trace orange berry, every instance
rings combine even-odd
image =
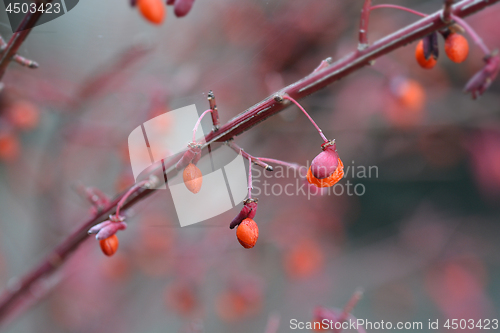
[[[19,156],[20,150],[20,146],[19,142],[17,138],[14,134],[10,133],[0,134],[0,159],[5,161],[10,162],[14,160]]]
[[[238,226],[236,232],[237,238],[240,244],[245,248],[253,248],[258,240],[259,232],[257,224],[251,218],[245,218]]]
[[[39,121],[39,112],[35,105],[29,102],[23,101],[19,101],[9,107],[9,118],[12,123],[17,127],[21,129],[32,129],[36,127]]]
[[[137,5],[139,10],[143,16],[145,18],[149,21],[154,24],[160,24],[164,21],[166,13],[164,5],[162,0],[138,0]]]
[[[328,178],[319,179],[317,178],[312,174],[311,167],[309,169],[307,173],[307,179],[309,183],[321,188],[324,187],[330,187],[336,184],[339,180],[343,178],[344,174],[342,161],[341,161],[339,157],[338,161],[338,165],[337,168],[334,173],[327,177]]]
[[[426,96],[425,91],[419,82],[412,80],[408,79],[400,83],[396,90],[396,96],[401,105],[410,110],[414,111],[418,111],[422,109],[425,103]]]
[[[112,256],[117,250],[119,245],[119,241],[117,235],[113,235],[103,240],[99,241],[102,252],[107,256]]]
[[[195,164],[190,163],[186,167],[183,172],[183,177],[184,183],[189,191],[196,194],[200,191],[202,184],[202,174],[199,168],[194,165]]]
[[[429,69],[433,68],[436,65],[437,61],[433,56],[429,57],[429,59],[425,59],[424,48],[424,41],[420,40],[416,47],[415,56],[417,61],[422,68]]]
[[[445,51],[449,59],[456,63],[460,63],[466,60],[469,52],[469,47],[467,39],[461,35],[456,33],[452,33],[446,38],[445,43]]]

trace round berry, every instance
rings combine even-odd
[[[307,179],[309,183],[316,186],[321,188],[326,187],[330,187],[336,184],[339,180],[343,178],[344,174],[342,161],[338,157],[338,166],[336,170],[329,176],[325,178],[321,179],[316,178],[313,174],[311,167],[309,169],[307,173]]]
[[[145,18],[150,22],[154,24],[160,24],[164,21],[166,14],[165,8],[162,0],[137,0],[137,6],[140,12],[143,16]]]
[[[430,56],[427,60],[424,53],[424,41],[420,40],[417,45],[416,49],[415,54],[416,59],[420,66],[425,69],[430,69],[434,67],[436,65],[437,61],[433,56]]]
[[[259,234],[258,225],[251,219],[246,217],[238,226],[236,232],[237,238],[240,244],[245,248],[253,248],[257,241]]]
[[[456,63],[460,63],[466,60],[469,52],[469,45],[467,39],[461,35],[456,33],[452,33],[446,38],[445,45],[445,51],[449,59]]]
[[[184,183],[189,191],[196,194],[200,191],[202,184],[202,174],[199,168],[197,167],[192,163],[191,163],[186,166],[186,167],[183,172],[183,177]]]
[[[111,256],[116,253],[117,250],[119,245],[119,241],[117,235],[113,235],[103,240],[99,241],[102,252],[107,256]]]

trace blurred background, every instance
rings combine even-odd
[[[466,83],[483,65],[481,51],[472,44],[468,60],[456,65],[445,56],[440,35],[440,59],[433,70],[420,69],[414,56],[416,42],[379,59],[376,63],[301,101],[329,138],[335,138],[340,156],[348,170],[337,193],[312,194],[274,195],[270,189],[303,182],[291,172],[288,177],[266,176],[254,166],[256,181],[260,181],[259,210],[255,218],[261,233],[255,249],[243,249],[228,225],[242,206],[200,224],[180,229],[169,193],[157,193],[129,210],[129,228],[120,234],[120,248],[112,258],[105,257],[91,236],[55,275],[33,288],[33,307],[19,317],[14,315],[3,328],[5,332],[265,332],[269,318],[282,318],[277,332],[290,332],[289,320],[312,321],[316,307],[342,308],[359,286],[366,291],[352,315],[373,321],[414,321],[499,318],[500,294],[500,85],[497,81],[477,102],[462,92]],[[357,48],[359,16],[363,1],[291,0],[197,0],[188,16],[177,19],[169,6],[166,22],[159,27],[148,24],[126,0],[85,0],[64,16],[33,29],[19,53],[40,63],[40,69],[30,70],[11,63],[0,96],[0,284],[3,289],[28,270],[92,214],[89,205],[74,189],[80,185],[96,187],[112,197],[134,183],[127,148],[128,134],[141,123],[157,115],[194,103],[200,112],[208,108],[207,92],[214,90],[222,123],[281,88],[308,74],[325,58],[339,59]],[[320,151],[321,139],[299,110],[292,106],[235,139],[250,154],[307,165]],[[370,17],[369,41],[374,41],[419,19],[415,15],[390,9],[375,10]],[[497,4],[467,19],[492,50],[500,46]],[[428,13],[441,9],[442,0],[392,2]],[[7,40],[11,33],[4,10],[0,18],[0,34]],[[211,128],[209,119],[203,122],[205,133]],[[266,195],[262,182],[270,183]],[[347,192],[347,182],[351,183],[351,196]]]

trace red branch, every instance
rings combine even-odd
[[[297,100],[313,93],[365,66],[375,59],[396,49],[402,47],[435,31],[441,30],[448,25],[441,18],[442,11],[438,11],[376,42],[372,45],[361,51],[354,52],[333,64],[317,71],[279,91],[253,106],[231,120],[218,130],[210,133],[205,138],[206,146],[214,142],[223,142],[231,139],[282,110],[291,103],[280,97],[286,94]],[[99,213],[82,224],[79,229],[70,235],[49,254],[47,258],[31,271],[8,288],[0,299],[0,321],[4,320],[9,312],[23,296],[27,295],[36,282],[54,272],[81,243],[88,238],[87,231],[94,225],[107,219],[109,215],[115,214],[117,204],[127,191],[126,190]],[[500,0],[465,0],[452,7],[452,14],[458,17],[465,17],[485,8],[490,5],[500,1]],[[155,189],[141,188],[131,196],[121,209],[126,209],[155,192]],[[175,173],[175,165],[184,152],[182,152],[165,162],[165,173]],[[9,43],[10,55],[14,54],[19,44],[14,36]],[[5,54],[0,63],[0,69],[6,70]],[[20,32],[17,38],[25,38],[28,32]],[[162,167],[157,170],[162,178]]]
[[[10,39],[8,43],[7,47],[0,61],[0,81],[5,73],[6,69],[10,62],[15,56],[19,48],[26,38],[40,17],[44,13],[41,11],[35,11],[35,13],[28,12],[26,16],[25,16],[18,29],[19,32],[14,33]],[[44,1],[36,1],[37,6],[42,3],[51,3],[53,0],[48,0]]]

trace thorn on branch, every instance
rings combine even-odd
[[[319,71],[331,65],[333,61],[331,57],[325,58],[327,59],[322,60],[318,67],[317,67],[312,71],[315,72]]]

